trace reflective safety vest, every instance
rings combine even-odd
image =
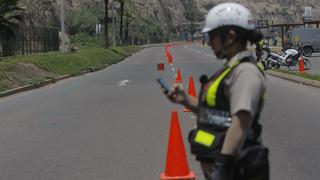
[[[264,70],[264,66],[260,60],[258,63],[257,61],[257,67],[258,65],[259,69],[263,71]]]
[[[262,49],[264,44],[263,40],[260,40],[262,41],[258,41],[260,42],[258,43],[260,48]]]
[[[249,62],[257,64],[251,60],[251,57],[246,57],[237,61],[230,66],[226,66],[219,71],[210,79],[208,83],[202,86],[201,93],[199,97],[199,107],[198,122],[198,126],[209,127],[214,130],[226,130],[230,126],[231,122],[230,107],[230,103],[228,99],[224,93],[224,89],[225,83],[223,82],[240,63]],[[258,125],[258,121],[260,112],[263,106],[264,98],[264,92],[262,96],[260,101],[259,106],[257,110],[259,112],[255,116],[253,120],[253,126]],[[263,70],[257,66],[262,74],[264,75]],[[256,132],[257,136],[259,136],[261,132]],[[255,129],[255,127],[252,128]]]

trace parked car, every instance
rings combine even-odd
[[[289,40],[291,45],[295,45],[297,39],[300,39],[300,43],[299,45],[302,49],[303,54],[308,57],[309,57],[313,54],[311,53],[316,53],[320,52],[320,29],[312,28],[296,28],[289,32],[288,31]]]

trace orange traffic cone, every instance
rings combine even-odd
[[[299,64],[299,71],[300,73],[304,73],[305,69],[303,59],[304,58],[300,57]]]
[[[165,47],[165,52],[167,59],[169,55],[169,53],[168,46],[166,44]]]
[[[188,94],[191,96],[196,97],[196,93],[195,88],[194,81],[192,76],[191,75],[189,79],[189,83]],[[191,110],[187,108],[184,108],[184,112],[191,112]]]
[[[182,79],[180,69],[179,67],[177,72],[176,79],[176,83],[182,83]]]
[[[168,60],[168,62],[171,66],[173,63],[173,59],[171,54],[169,52]]]
[[[167,153],[167,156],[165,172],[160,174],[160,179],[163,180],[194,180],[195,176],[194,172],[190,172],[188,164],[185,150],[180,128],[178,115],[177,111],[173,111],[171,114],[171,120],[169,138]]]

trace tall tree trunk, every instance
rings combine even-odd
[[[129,21],[127,17],[125,25],[125,41],[128,42],[129,26]]]
[[[124,0],[122,0],[120,3],[121,7],[120,5],[120,45],[122,45],[122,43],[123,37],[122,39],[123,33],[123,16],[124,4]]]
[[[108,13],[108,0],[104,0],[105,4],[105,20],[104,18],[105,24],[104,34],[105,36],[105,48],[107,49],[109,47],[108,40],[109,42],[108,35],[108,18],[109,20]]]

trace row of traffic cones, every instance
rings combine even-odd
[[[195,88],[194,81],[192,76],[191,75],[189,79],[188,94],[191,96],[196,97],[196,93]],[[176,83],[180,83],[184,82],[182,80],[181,72],[180,68],[178,68],[176,76]],[[172,59],[172,55],[170,53],[168,48],[172,45],[165,45],[165,51],[167,56],[171,57],[171,58],[168,58],[169,65],[171,61],[172,62],[173,62]],[[163,67],[163,64],[158,64],[158,70],[164,68],[160,68]],[[160,65],[161,67],[159,67]]]
[[[173,65],[173,58],[169,50],[169,47],[171,47],[171,45],[165,45],[165,52],[168,62],[169,65]],[[157,66],[158,71],[164,71],[164,63],[158,63]]]
[[[171,45],[165,45],[165,51],[168,62],[170,65],[173,65],[173,60],[172,55],[169,50],[169,47],[171,47]]]
[[[191,75],[189,79],[188,94],[191,96],[196,97],[196,93],[195,88],[194,81],[192,76]],[[178,68],[176,76],[176,83],[180,83],[184,82],[182,80],[181,72],[180,68]],[[168,53],[170,57],[172,58],[172,57],[169,52],[168,47],[170,47],[170,45],[166,45],[165,47],[165,51],[167,55]],[[185,108],[184,107],[184,112],[192,112],[189,109]],[[172,60],[171,58],[171,62],[172,62]]]
[[[171,111],[171,119],[169,137],[165,170],[160,176],[160,180],[195,180],[195,172],[190,171],[186,154],[185,150],[181,131],[179,123],[179,119],[177,111]],[[196,95],[193,78],[194,77],[190,76],[189,83],[189,87],[188,94],[195,97]],[[172,56],[169,50],[170,45],[166,45],[165,48],[166,56],[170,65],[174,64],[173,63]],[[176,83],[182,83],[182,79],[181,72],[180,68],[178,68],[176,76]]]

